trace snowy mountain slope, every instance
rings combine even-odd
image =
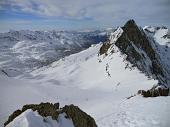
[[[132,71],[129,69],[125,69],[127,61],[124,61],[125,56],[122,55],[116,47],[115,46],[115,50],[118,52],[104,59],[103,58],[98,56],[98,52],[102,44],[99,44],[95,46],[76,54],[70,55],[70,56],[53,63],[48,67],[41,68],[37,70],[30,73],[35,79],[38,83],[42,83],[46,82],[48,83],[52,82],[54,84],[63,86],[78,87],[82,89],[86,89],[93,88],[97,87],[101,89],[105,89],[108,88],[110,91],[110,87],[112,87],[112,83],[116,85],[120,83],[127,84],[127,85],[132,83],[136,81],[141,78],[148,80],[147,79],[144,74],[140,74],[140,70],[139,72],[137,68]],[[69,85],[71,84],[67,82],[72,82],[71,85]],[[128,73],[129,77],[126,77]],[[105,86],[101,85],[105,83]],[[126,81],[129,80],[128,82]]]
[[[20,31],[10,31],[6,33],[0,33],[0,69],[6,72],[10,76],[14,76],[19,75],[25,72],[29,72],[35,69],[49,64],[63,57],[71,54],[76,53],[87,48],[92,44],[98,43],[105,40],[107,35],[106,35],[108,31],[93,31],[85,32],[63,31],[36,31],[22,30]]]
[[[0,96],[1,101],[0,105],[1,121],[5,121],[10,113],[28,103],[39,103],[42,101],[59,102],[63,105],[72,103],[78,106],[92,116],[96,120],[98,127],[144,127],[142,126],[151,127],[168,127],[170,123],[168,119],[170,116],[169,111],[170,101],[169,97],[144,98],[136,94],[139,89],[143,89],[146,90],[151,88],[154,84],[158,84],[158,81],[148,77],[141,71],[127,60],[127,54],[123,54],[120,48],[114,43],[124,34],[122,28],[120,28],[110,35],[109,43],[107,43],[94,45],[87,49],[78,53],[66,57],[29,73],[18,77],[20,79],[15,79],[7,77],[0,77]],[[108,52],[105,54],[100,54],[101,47],[106,44],[110,48],[102,49]],[[147,60],[142,62],[148,62]]]

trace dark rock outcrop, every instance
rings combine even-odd
[[[99,54],[101,55],[105,54],[107,57],[107,50],[110,48],[111,44],[109,43],[104,43],[100,49]]]
[[[155,89],[156,88],[148,90],[147,91],[143,90],[139,90],[138,93],[139,94],[140,94],[144,97],[151,97],[164,96],[168,96],[169,92],[169,88],[161,88]]]
[[[97,126],[94,119],[89,115],[84,112],[79,108],[77,106],[71,105],[67,105],[62,108],[59,108],[59,103],[51,104],[53,103],[46,103],[34,104],[24,105],[22,108],[22,110],[17,110],[12,113],[9,117],[8,119],[4,124],[4,126],[8,125],[11,122],[18,116],[25,111],[29,109],[32,109],[33,111],[37,111],[40,115],[44,117],[50,116],[53,118],[51,119],[57,120],[60,113],[66,113],[66,118],[72,119],[73,123],[75,127],[97,127]]]
[[[77,106],[71,105],[66,105],[66,106],[62,108],[62,112],[65,112],[66,113],[68,118],[71,118],[73,122],[75,127],[97,127],[97,126],[94,119],[90,116],[84,112],[80,110]]]

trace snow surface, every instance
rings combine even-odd
[[[42,68],[16,78],[16,79],[5,76],[0,76],[0,119],[1,126],[5,120],[6,121],[9,115],[15,110],[20,108],[25,104],[45,102],[60,102],[62,107],[66,104],[72,104],[79,106],[84,111],[92,116],[96,120],[98,127],[168,127],[170,124],[169,117],[170,119],[170,97],[144,98],[136,94],[139,89],[150,89],[158,81],[151,79],[149,79],[136,68],[126,68],[127,64],[130,65],[125,59],[126,56],[121,54],[116,46],[111,47],[115,51],[113,54],[109,53],[106,57],[105,55],[99,56],[97,55],[102,44],[97,44],[81,52],[71,55]],[[36,113],[30,112],[31,113],[25,112],[35,117]],[[119,31],[114,31],[121,34],[121,28]],[[126,98],[135,95],[135,96],[129,99]],[[24,124],[25,115],[22,121]],[[42,120],[39,116],[37,119]],[[112,34],[113,37],[116,34]],[[114,40],[117,38],[111,38]]]

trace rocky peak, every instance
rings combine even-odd
[[[123,39],[126,39],[127,44],[129,42],[133,42],[133,43],[136,47],[141,49],[145,51],[148,56],[152,59],[156,59],[155,58],[156,55],[153,48],[149,40],[142,29],[137,26],[134,20],[129,20],[122,28],[124,32],[120,38],[118,40],[116,44],[121,43],[119,42]]]
[[[161,85],[166,87],[168,83],[167,79],[168,75],[167,76],[166,68],[162,65],[160,57],[156,50],[156,46],[154,40],[148,37],[145,33],[143,29],[137,26],[134,20],[128,20],[125,25],[122,27],[121,28],[123,31],[113,44],[117,46],[122,53],[127,55],[126,60],[130,62],[133,66],[137,67],[137,68],[148,76],[158,80]],[[108,50],[111,46],[109,42],[105,42],[107,43],[104,43],[100,50],[101,51],[108,52],[105,50]],[[103,52],[99,53],[102,54],[103,54]],[[109,40],[110,42],[113,40]]]
[[[135,28],[139,28],[138,27],[133,19],[129,20],[128,20],[124,26],[124,28],[128,28],[126,29],[128,30]]]

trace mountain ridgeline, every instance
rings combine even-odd
[[[108,50],[114,45],[117,46],[122,53],[127,55],[126,60],[131,63],[133,67],[137,67],[137,68],[148,76],[158,80],[158,83],[156,87],[161,86],[161,88],[169,88],[170,82],[170,78],[169,80],[170,74],[167,67],[163,65],[168,64],[163,62],[162,57],[156,49],[159,45],[154,39],[154,38],[148,35],[145,30],[137,26],[134,20],[130,20],[122,27],[117,29],[119,30],[116,31],[120,31],[121,30],[123,32],[119,32],[119,37],[117,34],[117,37],[110,37],[110,40],[104,43],[100,50],[99,54],[101,55],[103,54],[107,55],[108,54]],[[112,39],[113,38],[117,38],[117,39],[114,43],[114,44],[111,43]],[[115,51],[111,51],[112,53]],[[165,47],[168,48],[170,47]]]

